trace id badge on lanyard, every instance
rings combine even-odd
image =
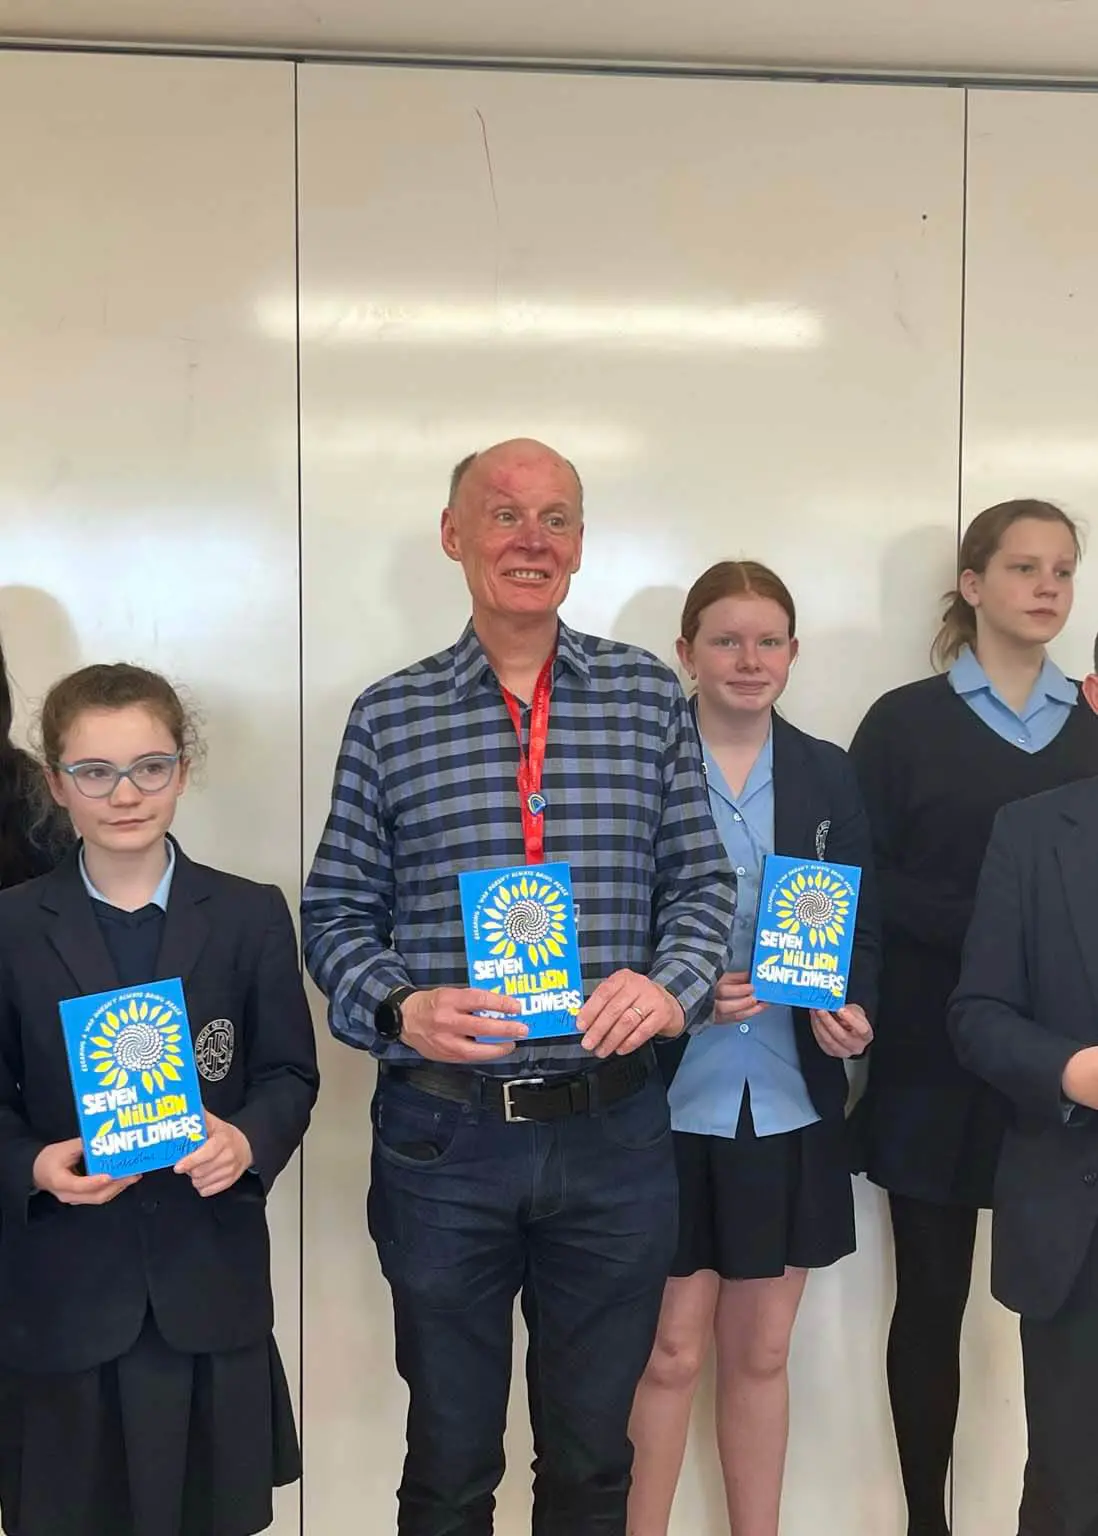
[[[517,782],[522,822],[526,863],[535,864],[544,862],[544,814],[546,803],[541,788],[549,721],[555,651],[546,661],[538,677],[531,705],[529,746],[527,751],[523,747],[520,703],[512,693],[501,684],[504,701],[516,733],[519,747]]]

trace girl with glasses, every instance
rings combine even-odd
[[[0,1417],[0,1502],[5,1530],[30,1536],[250,1536],[272,1523],[272,1489],[300,1476],[299,1453],[290,1397],[274,1339],[266,1202],[271,1185],[303,1139],[318,1089],[315,1049],[289,912],[279,891],[192,862],[168,833],[197,751],[194,730],[174,689],[159,675],[125,664],[87,667],[57,683],[45,701],[40,725],[48,790],[71,819],[80,844],[54,872],[0,895]],[[85,1175],[58,1008],[63,999],[182,977],[209,1139],[173,1167],[137,1176]]]

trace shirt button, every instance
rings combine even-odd
[[[737,812],[738,813],[734,813],[734,821],[738,823],[742,822],[743,819],[741,814]]]
[[[1017,743],[1023,745],[1027,743],[1027,736],[1019,736],[1017,739]]]
[[[736,870],[737,876],[745,876],[747,872],[745,866],[739,866]]]
[[[749,1033],[750,1026],[746,1022],[742,1022],[739,1027],[741,1033],[745,1034]]]
[[[1098,1182],[1098,1172],[1089,1170],[1083,1174],[1083,1183],[1091,1187]]]

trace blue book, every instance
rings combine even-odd
[[[573,1035],[576,1030],[575,1017],[584,1001],[570,872],[567,862],[461,873],[459,881],[470,986],[519,998],[522,1014],[512,1016],[529,1026],[529,1040]],[[484,1017],[505,1017],[487,1012]]]
[[[171,1166],[206,1140],[205,1121],[181,979],[172,979],[61,1001],[60,1013],[84,1152],[86,1173],[122,1177]]]
[[[861,875],[858,867],[768,855],[764,861],[751,970],[752,988],[759,1002],[815,1009],[838,1009],[846,1001]]]

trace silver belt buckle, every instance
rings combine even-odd
[[[511,1099],[511,1093],[514,1088],[524,1086],[536,1086],[545,1084],[545,1077],[534,1077],[520,1078],[504,1081],[502,1085],[504,1117],[506,1123],[526,1123],[530,1118],[515,1113]]]

